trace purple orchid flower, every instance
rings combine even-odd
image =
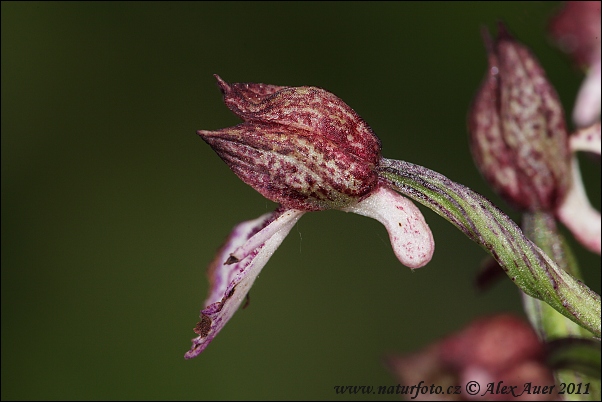
[[[495,190],[517,209],[523,211],[547,211],[553,213],[587,249],[600,254],[601,250],[601,235],[600,212],[591,206],[584,189],[575,152],[584,151],[600,154],[600,123],[595,124],[569,136],[564,119],[564,111],[554,88],[534,55],[524,46],[511,37],[504,27],[500,25],[498,38],[493,40],[485,33],[489,64],[488,73],[474,100],[469,116],[468,123],[471,136],[471,149],[478,167]]]
[[[553,37],[562,49],[570,55],[579,68],[583,68],[586,72],[586,76],[578,93],[573,112],[573,121],[580,127],[586,127],[596,122],[600,117],[600,113],[602,93],[601,89],[602,79],[601,44],[601,1],[571,1],[565,3],[562,9],[552,20],[550,24],[550,31]]]
[[[288,87],[249,83],[227,83],[216,76],[227,106],[245,122],[236,126],[215,131],[198,131],[200,135],[242,180],[267,198],[280,204],[276,211],[237,225],[209,267],[210,291],[200,315],[201,320],[193,330],[199,335],[192,340],[192,348],[185,354],[186,359],[196,357],[204,350],[240,306],[258,274],[301,216],[306,212],[333,209],[352,212],[379,220],[387,229],[394,252],[401,263],[413,269],[421,267],[430,261],[434,250],[433,236],[419,209],[409,200],[391,189],[386,181],[379,177],[376,169],[381,162],[381,144],[365,121],[338,97],[322,89],[314,87]]]
[[[400,384],[434,383],[445,389],[452,390],[457,389],[457,393],[449,392],[436,395],[438,400],[458,401],[467,400],[498,401],[512,399],[524,400],[520,396],[525,384],[543,387],[548,386],[548,392],[538,395],[527,395],[534,400],[558,400],[558,392],[550,388],[550,384],[554,384],[553,372],[548,361],[548,351],[528,322],[508,314],[499,314],[477,319],[461,330],[431,344],[419,351],[403,355],[391,355],[386,358],[386,363]],[[485,385],[491,383],[504,384],[508,392],[504,394],[485,391]],[[417,400],[433,400],[433,394],[423,394],[406,391],[409,398]],[[469,393],[474,385],[484,387],[474,395]],[[513,396],[511,389],[516,390]]]

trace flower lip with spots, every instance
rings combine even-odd
[[[267,198],[280,204],[277,209],[254,220],[243,222],[235,227],[209,267],[210,291],[200,315],[201,320],[194,329],[198,336],[192,340],[192,347],[184,357],[191,358],[198,356],[213,339],[242,303],[258,274],[301,216],[306,212],[333,209],[352,212],[379,220],[388,231],[394,253],[401,263],[413,269],[421,267],[429,262],[435,249],[432,234],[419,209],[409,200],[391,189],[385,180],[380,179],[377,168],[381,161],[381,144],[365,121],[343,101],[328,91],[314,87],[289,87],[250,83],[227,83],[216,75],[226,105],[244,121],[233,127],[212,131],[199,130],[198,134],[207,142],[238,177]]]

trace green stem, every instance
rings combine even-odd
[[[550,213],[542,212],[529,212],[523,214],[522,228],[526,236],[530,239],[562,269],[577,279],[580,279],[579,267],[568,245],[557,231],[555,219]],[[589,333],[580,326],[568,320],[547,304],[525,294],[523,300],[528,317],[542,339],[546,341],[570,336],[577,337],[588,337]]]
[[[599,400],[600,396],[600,358],[593,355],[599,354],[600,343],[592,339],[588,331],[560,314],[549,305],[523,293],[523,303],[528,317],[541,339],[548,342],[548,362],[553,366],[557,384],[564,383],[590,383],[590,389],[588,394],[565,394],[565,400]],[[578,265],[568,245],[558,232],[554,216],[550,213],[538,211],[523,213],[522,227],[525,235],[539,247],[562,269],[576,278],[580,278]]]
[[[410,163],[382,158],[378,167],[379,177],[391,187],[403,194],[421,203],[449,221],[492,255],[516,285],[528,295],[544,301],[566,317],[592,332],[597,337],[601,337],[601,305],[600,296],[559,267],[538,247],[526,237],[513,221],[484,197],[436,172]]]
[[[572,382],[575,384],[582,383],[590,383],[590,390],[589,394],[582,393],[583,400],[600,400],[601,348],[600,341],[594,339],[574,338],[561,338],[547,343],[548,355],[548,365],[555,370],[575,372],[581,373],[580,377],[564,380],[565,384]],[[578,397],[579,394],[573,395]]]

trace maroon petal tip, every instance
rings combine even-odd
[[[229,84],[221,78],[218,74],[214,74],[214,76],[220,89],[223,94],[230,91],[231,89]]]
[[[502,40],[514,41],[514,37],[510,34],[506,26],[503,21],[498,21],[497,26],[498,24],[498,35],[497,40],[498,42]]]
[[[490,54],[494,51],[494,47],[493,40],[490,33],[488,28],[486,26],[482,26],[480,32],[481,30],[481,34],[487,53]]]

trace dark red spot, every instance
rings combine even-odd
[[[211,325],[212,321],[207,315],[203,314],[201,316],[201,321],[197,323],[194,329],[193,330],[195,333],[199,335],[203,338],[207,336],[211,328]]]

